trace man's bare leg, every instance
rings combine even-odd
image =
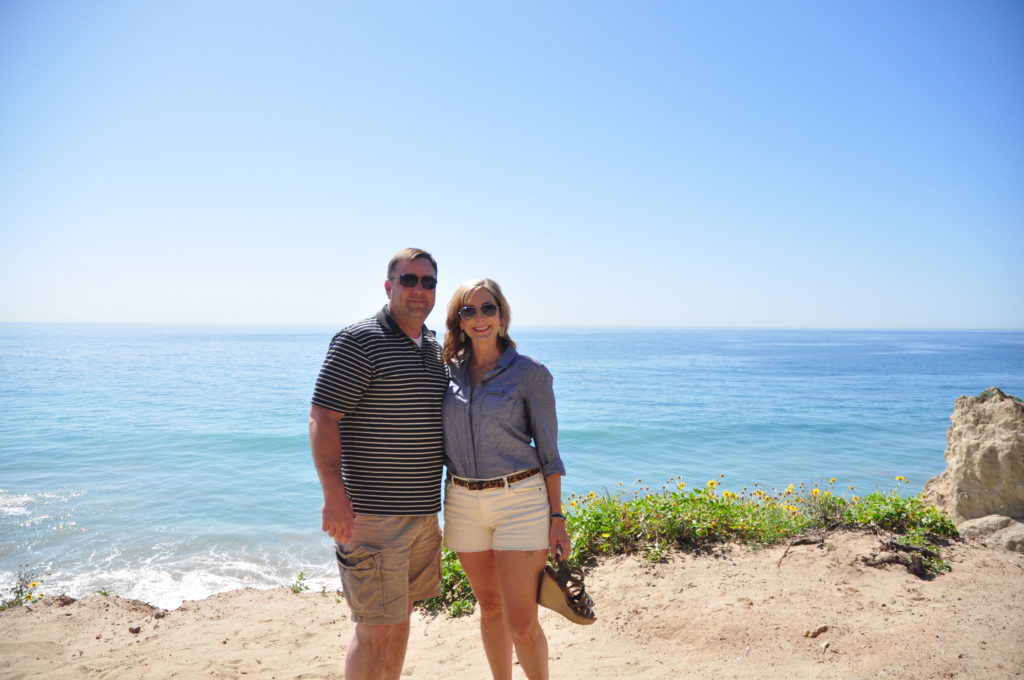
[[[399,680],[404,664],[410,629],[409,615],[404,621],[397,624],[387,625],[356,623],[356,629],[346,654],[345,675],[346,680]],[[407,614],[411,615],[412,605]]]

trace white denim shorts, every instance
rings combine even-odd
[[[472,490],[453,484],[451,480],[446,483],[444,509],[444,546],[456,552],[479,552],[489,550],[540,550],[549,548],[550,508],[543,474],[538,474],[505,487],[482,490]]]

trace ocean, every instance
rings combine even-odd
[[[42,592],[78,597],[102,590],[169,608],[231,588],[287,586],[303,571],[314,589],[339,587],[330,541],[319,531],[321,498],[308,447],[307,418],[313,383],[334,328],[287,327],[0,324],[0,588],[6,593],[20,568],[39,574]],[[687,330],[576,328],[513,328],[521,352],[542,360],[555,376],[566,492],[630,493],[658,488],[679,474],[691,487],[716,478],[723,489],[837,481],[837,489],[859,493],[896,488],[898,475],[911,480],[902,491],[913,494],[944,468],[945,435],[956,397],[994,386],[1024,397],[1024,332],[976,331]]]

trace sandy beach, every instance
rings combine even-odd
[[[878,538],[865,533],[838,533],[815,545],[782,545],[758,551],[730,545],[710,555],[677,554],[656,565],[628,555],[604,559],[588,573],[588,586],[595,598],[600,621],[591,626],[575,626],[544,610],[541,615],[550,642],[553,679],[718,677],[729,678],[1024,678],[1024,555],[973,541],[957,541],[944,550],[953,571],[931,580],[921,580],[899,566],[867,567],[860,559],[877,551]],[[296,594],[282,587],[274,590],[241,590],[220,594],[167,611],[114,596],[95,595],[65,604],[56,597],[0,613],[0,677],[11,680],[74,678],[194,678],[343,679],[342,658],[352,631],[345,604],[333,592]],[[455,619],[415,612],[404,677],[489,679],[477,634],[476,615]],[[827,627],[813,638],[804,634]]]

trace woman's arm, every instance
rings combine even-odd
[[[549,529],[549,548],[551,555],[557,559],[568,559],[571,546],[564,517],[551,517]],[[561,474],[555,473],[545,477],[545,481],[549,503],[550,513],[562,515],[561,496]]]
[[[538,364],[529,379],[526,394],[527,408],[533,440],[545,480],[550,513],[559,516],[549,518],[549,550],[554,559],[568,559],[571,545],[562,511],[561,492],[561,476],[565,474],[565,468],[559,453],[557,441],[557,418],[552,376],[545,366]]]
[[[525,395],[530,430],[544,477],[555,474],[565,474],[565,468],[560,456],[557,440],[558,430],[555,399],[553,389],[553,377],[544,365],[538,365],[527,380]]]

